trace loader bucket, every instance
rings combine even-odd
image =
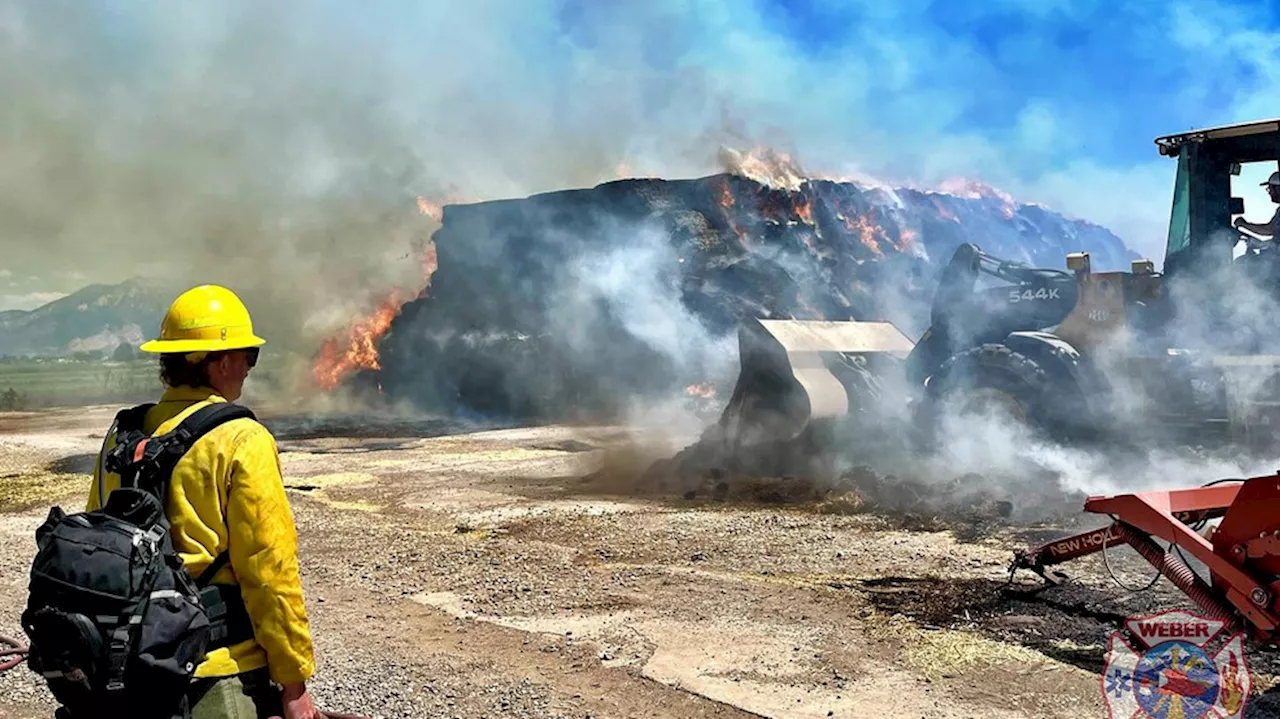
[[[723,436],[735,444],[747,445],[794,440],[816,419],[843,417],[856,407],[859,398],[879,385],[874,355],[887,355],[900,361],[913,349],[914,343],[890,322],[765,320],[749,320],[739,328],[740,375],[719,422]]]

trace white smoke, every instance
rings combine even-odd
[[[1182,277],[1163,284],[1178,312],[1164,329],[1145,334],[1140,324],[1142,308],[1128,307],[1125,329],[1097,348],[1083,350],[1084,360],[1098,367],[1109,383],[1103,412],[1094,421],[1104,428],[1093,442],[1072,442],[1031,430],[1027,425],[1002,414],[976,415],[944,414],[938,454],[926,457],[896,457],[921,476],[948,479],[970,472],[988,476],[993,485],[1017,486],[1040,476],[1067,491],[1106,494],[1198,486],[1219,479],[1268,475],[1280,464],[1280,414],[1273,408],[1280,397],[1280,336],[1277,331],[1274,288],[1245,281],[1240,264],[1197,279]],[[1051,393],[1048,402],[1069,400]],[[1069,388],[1053,386],[1064,395]]]
[[[646,224],[630,225],[604,218],[598,250],[579,252],[560,272],[555,293],[547,298],[552,334],[574,352],[589,356],[601,345],[600,328],[615,324],[662,359],[662,366],[644,366],[641,371],[670,374],[674,390],[666,396],[638,396],[628,404],[622,423],[635,427],[663,427],[663,433],[675,443],[701,428],[703,420],[692,411],[683,385],[709,380],[725,389],[737,370],[736,334],[715,335],[684,303],[681,265],[689,259],[679,255],[664,227]]]

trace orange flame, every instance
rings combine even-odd
[[[381,302],[377,310],[370,316],[358,321],[349,329],[345,338],[331,337],[325,341],[312,368],[312,375],[317,384],[326,391],[332,390],[347,376],[359,369],[381,370],[376,342],[387,330],[395,316],[399,314],[402,298],[397,292]]]
[[[355,320],[346,330],[325,340],[311,367],[312,378],[324,391],[331,391],[347,377],[358,370],[381,370],[377,343],[387,331],[403,305],[410,297],[399,290],[394,290],[378,303],[377,307],[369,316]],[[416,296],[424,296],[431,286],[432,278],[438,267],[437,249],[434,242],[429,241],[424,249],[422,260],[423,280]],[[421,213],[439,222],[441,218],[440,205],[418,196],[417,205]],[[381,381],[377,386],[381,393]]]
[[[901,227],[899,234],[900,240],[896,247],[904,252],[910,252],[914,251],[920,234],[916,230],[906,227]]]
[[[802,193],[798,195],[794,204],[794,208],[798,217],[805,223],[810,225],[814,225],[811,203],[807,196]]]
[[[959,223],[960,221],[958,217],[952,212],[936,197],[932,197],[931,200],[938,212],[942,217],[951,221]]]
[[[959,197],[969,199],[987,199],[996,201],[1005,205],[1014,206],[1015,202],[1011,195],[979,180],[960,177],[944,179],[939,185],[940,191]]]
[[[732,213],[729,210],[735,205],[737,201],[730,188],[729,183],[727,178],[721,178],[719,185],[719,195],[718,202],[723,209],[726,222],[731,230],[736,234],[741,242],[745,245],[749,244],[748,238],[744,230],[734,221]]]
[[[735,198],[731,192],[727,178],[722,178],[721,182],[717,183],[720,185],[720,192],[719,203],[721,207],[727,210],[735,205]]]
[[[757,147],[745,153],[732,148],[722,147],[720,153],[721,165],[727,172],[751,179],[770,188],[798,191],[806,179],[807,175],[790,156],[767,147]]]
[[[1015,200],[1009,194],[979,180],[958,177],[945,180],[938,186],[941,191],[961,198],[999,203],[1001,214],[1007,219],[1013,219],[1017,206]]]
[[[858,214],[856,218],[845,216],[844,221],[847,230],[856,235],[864,246],[877,256],[883,256],[883,252],[876,234],[884,234],[881,229],[868,214]]]
[[[418,196],[416,201],[420,213],[438,222],[442,222],[443,216],[443,208],[440,204],[428,200],[422,196]]]
[[[613,171],[612,180],[627,179],[654,178],[660,176],[649,170],[644,168],[643,157],[639,163],[630,158],[623,158],[618,162]]]

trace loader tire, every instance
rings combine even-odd
[[[996,412],[1034,432],[1053,433],[1055,398],[1049,373],[1036,361],[1001,344],[984,344],[951,356],[928,381],[923,401],[916,416],[917,426],[927,446],[936,447],[943,441],[944,419],[953,413],[961,418]]]

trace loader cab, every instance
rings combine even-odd
[[[1177,164],[1163,269],[1167,293],[1179,322],[1169,326],[1182,336],[1174,341],[1183,344],[1190,337],[1216,351],[1232,353],[1274,352],[1280,326],[1280,247],[1275,238],[1259,238],[1233,228],[1233,219],[1245,214],[1252,223],[1266,223],[1277,210],[1264,193],[1258,193],[1257,184],[1280,167],[1280,118],[1187,132],[1155,139],[1160,155],[1175,159]]]
[[[1274,207],[1245,207],[1243,197],[1233,193],[1233,179],[1240,176],[1245,165],[1258,166],[1267,173],[1280,168],[1280,119],[1200,130],[1157,138],[1155,142],[1161,155],[1177,159],[1177,167],[1163,269],[1163,274],[1170,279],[1191,276],[1208,276],[1228,267],[1240,256],[1241,233],[1232,227],[1232,219],[1247,212],[1256,222],[1274,213]]]

